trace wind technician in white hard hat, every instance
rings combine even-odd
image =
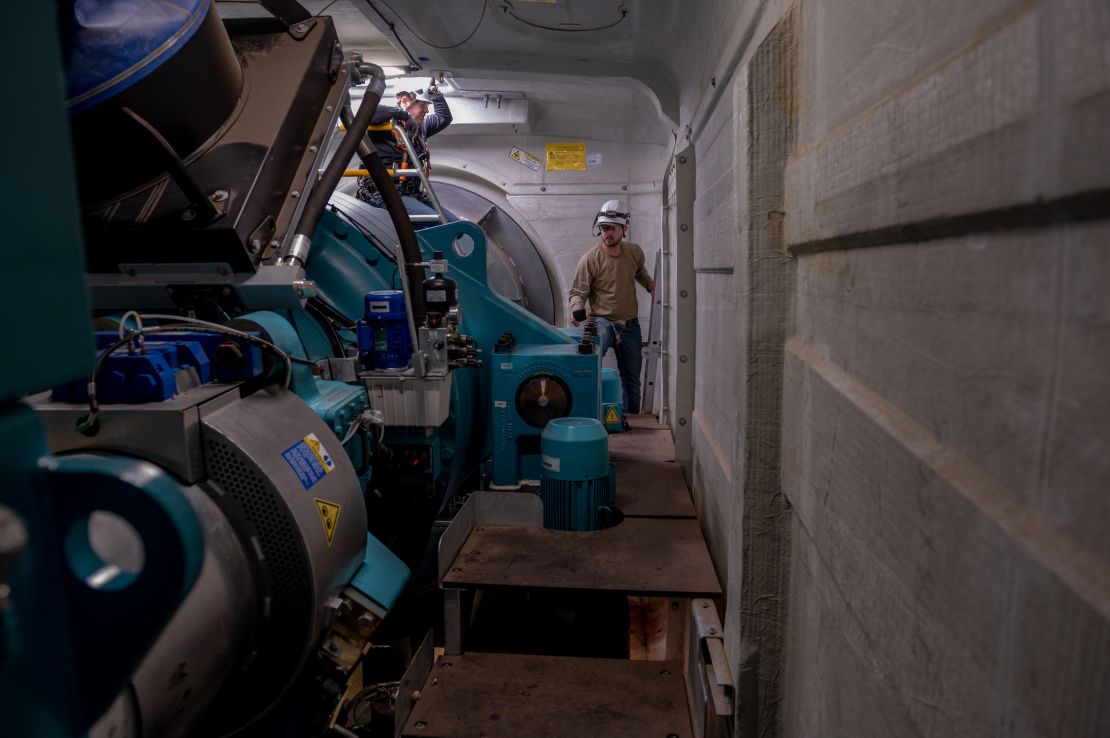
[[[608,200],[601,208],[594,220],[594,234],[600,236],[600,242],[581,257],[569,293],[572,325],[578,326],[590,316],[597,317],[602,358],[611,345],[615,348],[622,385],[626,412],[636,414],[640,409],[642,346],[641,330],[638,320],[637,281],[654,297],[655,285],[645,268],[645,257],[640,245],[624,240],[629,222],[629,212],[622,200]]]

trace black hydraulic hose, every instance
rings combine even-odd
[[[344,136],[328,165],[306,201],[295,234],[285,255],[282,259],[282,263],[297,263],[304,267],[311,244],[311,240],[325,208],[356,150],[361,137]],[[366,64],[371,77],[357,114],[347,129],[365,131],[371,120],[385,90],[385,74],[378,65]]]
[[[368,141],[365,132],[368,124],[358,125],[357,117],[352,124],[350,106],[346,104],[340,114],[348,133],[344,140],[357,138],[357,150],[361,160],[380,194],[396,230],[406,265],[406,272],[414,321],[418,326],[423,323],[426,312],[422,296],[421,286],[426,277],[424,268],[415,265],[423,261],[418,241],[411,221],[389,172],[373,147]],[[350,135],[356,131],[362,134]]]

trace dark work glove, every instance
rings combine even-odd
[[[585,309],[580,308],[573,311],[572,315],[575,320],[581,322],[587,320],[587,313]]]

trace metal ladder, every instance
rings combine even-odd
[[[390,174],[395,177],[414,176],[419,177],[425,191],[428,195],[437,214],[409,214],[410,220],[415,223],[420,222],[438,222],[445,225],[448,221],[432,185],[423,168],[416,166],[403,169],[389,169]],[[415,164],[420,162],[409,136],[403,127],[396,127],[391,120],[384,124],[368,126],[367,130],[380,131],[391,131],[399,135],[409,160]],[[364,169],[349,169],[344,171],[344,176],[368,176],[369,172]]]

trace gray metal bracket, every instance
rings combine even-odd
[[[663,290],[661,283],[661,265],[662,253],[657,251],[653,272],[653,279],[656,286],[656,294],[653,299],[649,320],[648,340],[646,346],[643,350],[645,357],[642,387],[641,412],[649,414],[656,414],[655,407],[655,400],[656,382],[661,351],[661,310]]]
[[[444,576],[474,529],[482,524],[543,528],[543,507],[540,498],[534,494],[522,492],[494,492],[480,491],[472,493],[444,531],[438,543],[438,581],[442,589]],[[450,588],[444,591],[444,644],[446,654],[457,654],[462,652],[462,643],[466,616],[463,590]]]
[[[723,631],[713,601],[706,599],[693,599],[690,604],[691,612],[686,670],[687,692],[695,737],[728,735],[727,727],[733,716],[735,707],[735,682],[728,663],[723,640]]]
[[[399,685],[395,700],[394,715],[394,738],[400,738],[405,724],[421,694],[421,688],[425,685],[434,665],[434,652],[433,631],[429,631],[414,656]]]

